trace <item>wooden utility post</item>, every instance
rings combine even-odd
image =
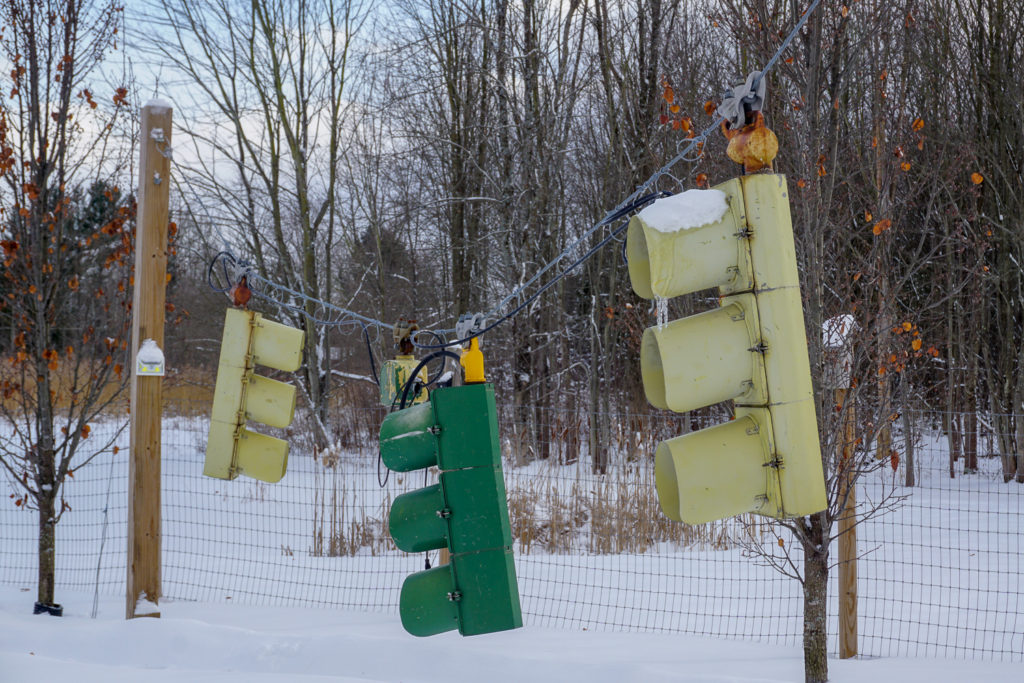
[[[845,405],[848,389],[835,389],[835,398],[841,414],[840,441],[838,447],[842,479],[839,490],[846,493],[846,500],[838,519],[839,591],[839,623],[840,659],[855,657],[858,653],[857,592],[857,548],[855,518],[856,498],[856,479],[853,469],[855,430],[854,407]]]
[[[839,476],[839,494],[846,498],[838,519],[839,609],[839,640],[840,658],[850,658],[858,654],[857,614],[857,576],[856,565],[857,551],[855,517],[856,504],[855,421],[854,406],[846,404],[852,382],[853,357],[851,339],[856,327],[853,315],[841,315],[827,320],[823,326],[823,342],[825,361],[822,383],[825,388],[832,389],[840,420],[836,459]]]
[[[132,371],[130,397],[130,437],[126,617],[150,616],[159,617],[157,606],[161,592],[161,440],[162,376],[139,375],[138,353],[143,340],[152,339],[161,350],[164,340],[165,295],[167,280],[167,233],[169,214],[170,141],[172,117],[171,105],[154,99],[144,105],[141,112],[140,169],[135,244],[135,257],[132,320]]]

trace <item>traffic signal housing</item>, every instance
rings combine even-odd
[[[227,309],[205,460],[204,475],[222,479],[233,479],[240,474],[271,483],[279,481],[286,471],[289,447],[286,441],[246,429],[248,421],[262,423],[274,427],[287,427],[294,417],[296,388],[292,385],[254,374],[257,365],[289,372],[297,370],[301,366],[304,337],[303,331],[265,319],[259,312],[237,309]]]
[[[393,471],[408,472],[437,466],[438,484],[397,496],[389,513],[389,530],[397,548],[410,553],[446,548],[450,551],[449,563],[410,575],[402,585],[399,608],[403,627],[412,635],[429,636],[457,628],[462,635],[474,635],[522,627],[522,616],[514,562],[506,494],[502,470],[493,384],[480,383],[462,386],[438,388],[431,392],[429,401],[388,415],[379,429],[382,462]]]
[[[642,211],[631,219],[626,238],[632,289],[642,298],[668,298],[717,287],[720,307],[645,330],[641,343],[641,374],[647,400],[656,407],[681,413],[732,399],[735,405],[735,420],[668,440],[658,445],[655,456],[656,487],[663,512],[671,519],[694,524],[751,512],[778,518],[799,516],[823,510],[827,505],[785,176],[760,173],[731,180],[711,190],[723,192],[727,207],[716,221],[675,230],[656,223],[663,208],[649,222]],[[685,202],[678,202],[679,211],[688,211]]]

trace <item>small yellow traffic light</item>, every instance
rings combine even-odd
[[[259,365],[290,372],[301,366],[304,332],[266,319],[258,312],[235,309],[227,309],[204,470],[206,476],[231,480],[241,474],[267,482],[278,482],[285,473],[289,446],[286,441],[245,429],[248,420],[276,427],[287,427],[294,418],[295,386],[254,374],[255,365]]]

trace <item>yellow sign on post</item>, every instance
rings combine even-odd
[[[223,479],[233,479],[241,474],[267,482],[278,482],[285,474],[289,447],[286,441],[248,430],[245,425],[249,420],[275,427],[287,427],[294,417],[296,388],[292,385],[254,374],[255,366],[260,365],[284,371],[295,371],[301,366],[304,332],[266,319],[258,312],[235,309],[227,309],[203,475]]]
[[[663,442],[656,448],[656,485],[662,510],[669,518],[693,524],[750,512],[781,518],[816,513],[827,506],[786,182],[782,175],[762,174],[731,180],[710,191],[723,193],[727,207],[703,225],[687,225],[685,221],[670,221],[669,229],[658,223],[666,214],[664,207],[632,217],[626,242],[633,290],[643,298],[668,298],[715,287],[721,296],[719,308],[645,330],[641,344],[641,369],[646,396],[653,406],[681,413],[731,399],[735,404],[735,420]],[[678,211],[687,211],[686,203],[678,202]]]

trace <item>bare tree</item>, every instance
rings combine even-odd
[[[37,511],[39,521],[37,610],[59,612],[55,603],[56,525],[70,508],[62,493],[66,478],[102,453],[110,453],[116,433],[96,443],[92,425],[119,396],[129,376],[123,360],[128,338],[133,200],[122,196],[114,184],[127,168],[125,150],[111,143],[110,135],[128,101],[124,82],[108,87],[99,76],[100,65],[116,46],[122,12],[116,3],[81,0],[18,0],[0,6],[0,49],[12,79],[0,91],[0,231],[4,262],[0,319],[10,332],[8,356],[0,366],[0,413],[6,434],[0,442],[0,463],[14,491],[13,504]]]
[[[189,80],[193,106],[180,108],[185,114],[183,127],[196,146],[196,163],[182,170],[191,209],[201,221],[213,223],[228,243],[245,249],[259,273],[314,299],[331,300],[336,282],[335,254],[340,236],[339,175],[343,153],[343,128],[348,109],[348,66],[351,46],[363,20],[362,6],[358,1],[306,0],[217,1],[204,4],[177,0],[153,6],[151,19],[171,32],[175,40],[157,45],[161,57]],[[329,443],[326,415],[330,382],[327,329],[316,323],[316,303],[304,298],[279,311],[306,331],[306,361],[301,372],[301,386],[314,418],[317,449]]]

